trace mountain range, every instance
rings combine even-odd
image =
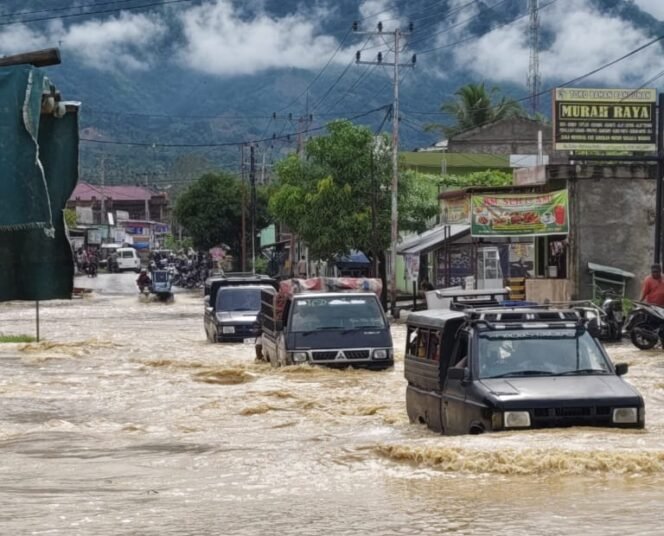
[[[438,110],[464,83],[484,81],[529,106],[527,80],[531,61],[529,0],[321,0],[309,1],[287,0],[3,0],[0,4],[0,55],[56,46],[60,48],[63,64],[46,69],[65,99],[81,101],[81,179],[92,182],[123,183],[138,182],[177,189],[206,169],[240,170],[242,142],[257,141],[257,167],[260,173],[307,136],[322,132],[327,121],[343,116],[389,133],[393,67],[394,29],[401,28],[400,63],[415,65],[401,68],[400,87],[401,146],[407,150],[437,142],[438,135],[423,131],[426,124],[451,121]],[[542,92],[539,111],[546,114],[551,104],[546,90],[593,71],[664,34],[664,3],[657,0],[541,0],[537,2],[539,65]],[[660,43],[656,43],[574,85],[607,87],[658,87],[664,72]],[[361,61],[376,62],[380,51],[383,65],[355,64],[358,49]],[[382,22],[382,34],[374,34]]]

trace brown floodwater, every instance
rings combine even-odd
[[[495,433],[478,436],[442,437],[407,421],[403,369],[404,325],[392,326],[397,356],[394,371],[332,370],[302,366],[277,369],[254,361],[253,344],[208,344],[203,331],[201,295],[194,292],[178,292],[173,304],[147,302],[134,295],[133,274],[102,276],[77,282],[98,289],[80,300],[43,302],[40,306],[42,343],[0,345],[0,534],[140,534],[325,535],[386,534],[632,535],[661,534],[660,508],[664,503],[664,351],[641,352],[626,344],[608,346],[613,361],[630,363],[627,379],[641,391],[646,401],[646,430],[640,431],[580,428]],[[34,303],[0,303],[0,334],[34,334]]]

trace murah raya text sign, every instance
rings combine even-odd
[[[651,152],[656,150],[656,89],[619,89],[559,88],[555,90],[554,109],[554,130],[555,150],[641,151]]]
[[[473,195],[471,199],[472,212],[471,227],[471,235],[479,237],[487,236],[500,237],[523,236],[539,236],[569,233],[568,190],[560,190],[554,192],[538,194]]]

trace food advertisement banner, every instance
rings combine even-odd
[[[568,190],[561,190],[543,194],[501,195],[473,195],[471,199],[472,212],[471,235],[479,237],[488,236],[499,237],[522,236],[540,236],[558,234],[565,234],[569,232]]]
[[[441,203],[442,221],[443,224],[470,224],[470,197],[468,196],[454,198],[442,199]]]
[[[555,90],[554,113],[554,130],[555,150],[641,151],[651,152],[656,150],[655,128],[656,112],[656,90],[648,88],[628,89],[559,88]]]

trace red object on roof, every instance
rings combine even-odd
[[[71,195],[70,200],[74,201],[78,200],[85,201],[91,201],[93,197],[98,200],[103,198],[121,201],[142,201],[149,200],[154,196],[160,195],[145,187],[125,185],[119,186],[106,186],[102,187],[84,182],[79,182]]]

